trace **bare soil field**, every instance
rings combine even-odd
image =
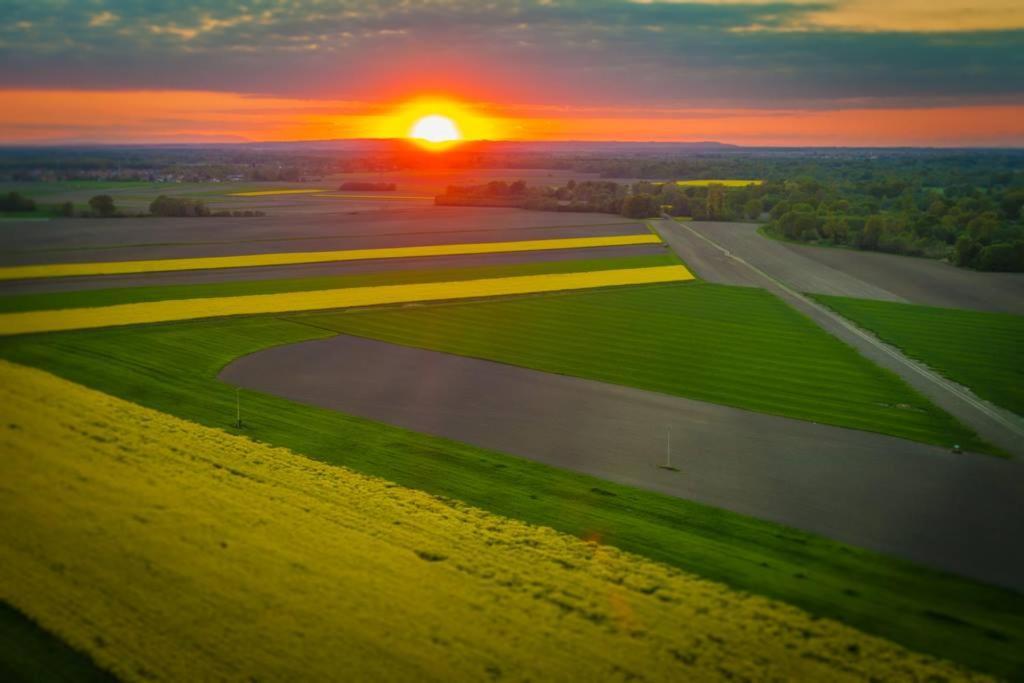
[[[738,257],[801,292],[919,304],[943,307],[1024,314],[1024,273],[985,273],[957,268],[939,261],[868,252],[789,244],[767,238],[757,233],[758,225],[740,223],[693,222],[688,224],[695,231],[709,237]],[[684,250],[697,274],[707,280],[726,284],[757,285],[744,269],[735,268],[724,254],[708,251],[698,239],[679,230],[671,231]]]
[[[353,213],[323,211],[304,214],[289,213],[252,218],[171,218],[65,219],[31,223],[10,222],[0,226],[0,265],[212,256],[256,253],[407,246],[629,234],[642,234],[648,231],[643,223],[608,214],[547,213],[508,209],[486,209],[434,206]]]
[[[974,578],[1019,589],[1024,588],[1024,549],[1005,540],[1024,534],[1019,502],[1024,493],[1024,471],[1015,463],[984,456],[951,453],[940,448],[870,433],[824,426],[603,383],[341,335],[333,338],[273,348],[238,359],[223,370],[220,379],[238,386],[504,452],[767,519]],[[664,469],[670,427],[673,470]]]

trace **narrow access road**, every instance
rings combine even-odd
[[[760,287],[776,294],[813,320],[821,327],[881,366],[894,372],[936,404],[973,429],[986,440],[1016,456],[1024,456],[1024,420],[977,397],[967,389],[949,380],[827,308],[794,289],[779,272],[782,268],[767,260],[760,262],[756,244],[752,244],[741,254],[735,253],[715,239],[714,232],[700,231],[685,223],[666,219],[651,222],[655,229],[697,276],[710,281]]]

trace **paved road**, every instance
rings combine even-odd
[[[1014,541],[1024,536],[1024,468],[994,457],[951,453],[935,447],[871,433],[776,417],[636,389],[352,337],[343,336],[265,350],[237,360],[222,371],[221,379],[235,385],[464,442],[759,517],[993,583],[1024,590],[1024,546]],[[672,463],[679,473],[658,468],[666,456],[666,432],[672,428]]]
[[[761,287],[778,295],[836,337],[855,348],[874,362],[894,372],[935,403],[977,431],[983,438],[1017,456],[1024,456],[1024,420],[975,396],[968,390],[945,378],[800,293],[829,285],[846,288],[845,295],[882,298],[868,295],[871,285],[838,278],[843,274],[809,260],[787,249],[785,245],[736,228],[736,224],[682,224],[669,220],[653,222],[661,235],[698,276],[713,282]]]

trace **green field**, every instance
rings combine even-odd
[[[819,295],[810,295],[817,300],[947,377],[971,389],[976,395],[1024,416],[1024,316],[999,313],[940,308],[908,304]]]
[[[97,667],[89,657],[67,646],[63,641],[44,630],[17,610],[0,601],[0,680],[13,682],[32,681],[51,683],[114,683],[115,678]]]
[[[296,320],[324,329],[623,385],[784,416],[882,433],[942,445],[961,444],[973,451],[994,452],[971,431],[916,393],[894,374],[881,369],[770,294],[758,289],[698,283],[680,285],[635,287],[559,296],[430,306],[411,310],[386,309],[300,315]]]
[[[94,307],[154,301],[250,295],[323,290],[339,288],[451,281],[570,272],[594,271],[674,265],[679,262],[673,253],[612,258],[600,258],[427,270],[397,270],[351,275],[293,279],[230,281],[189,285],[168,285],[0,296],[0,313]]]
[[[1024,640],[1024,596],[947,575],[763,521],[465,445],[265,395],[243,392],[244,433],[263,442],[284,446],[324,462],[343,465],[405,485],[470,503],[489,511],[607,543],[748,591],[787,601],[817,615],[831,617],[915,649],[958,661],[974,668],[1006,675],[1024,667],[1024,655],[1006,644]],[[205,425],[233,430],[235,391],[215,378],[221,368],[237,357],[272,346],[328,336],[332,333],[281,318],[263,317],[229,319],[0,339],[0,357],[45,369],[101,391]]]

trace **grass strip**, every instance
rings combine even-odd
[[[262,442],[282,446],[329,464],[341,465],[413,488],[462,501],[503,516],[545,526],[642,555],[751,593],[777,598],[819,616],[832,618],[907,646],[1008,678],[1024,673],[1024,596],[734,513],[434,437],[258,393],[242,392],[243,434]],[[231,431],[235,416],[235,389],[216,380],[220,369],[236,358],[268,347],[330,336],[330,332],[280,319],[262,317],[222,319],[123,329],[96,330],[0,339],[0,356],[40,368],[101,391],[194,422]]]

